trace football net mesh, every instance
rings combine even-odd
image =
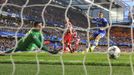
[[[20,19],[15,17],[13,13],[12,16],[12,18],[13,16],[15,21],[19,21],[20,23],[17,24],[13,22],[12,21],[13,25],[10,25],[7,20],[11,21],[13,20],[8,19],[5,21],[1,21],[5,23],[5,24],[0,26],[1,31],[13,31],[15,32],[14,39],[16,40],[11,40],[11,41],[15,42],[10,44],[14,44],[13,47],[17,47],[18,38],[18,34],[21,32],[27,33],[26,32],[32,29],[31,28],[30,24],[28,27],[24,25],[26,24],[24,20],[28,17],[23,16],[26,14],[29,15],[29,16],[32,14],[37,22],[39,19],[40,18],[45,26],[47,27],[44,29],[43,30],[49,33],[53,31],[59,33],[60,37],[63,39],[65,33],[67,29],[66,27],[62,29],[62,25],[58,26],[60,25],[51,26],[46,24],[47,19],[44,17],[51,18],[53,17],[49,15],[48,16],[45,14],[50,12],[46,10],[55,10],[50,8],[52,8],[52,7],[64,9],[64,16],[63,20],[67,20],[68,18],[69,9],[73,7],[75,5],[72,5],[74,0],[66,0],[68,1],[68,5],[66,6],[62,6],[54,4],[54,3],[52,2],[56,0],[51,0],[43,1],[46,3],[34,4],[29,5],[30,1],[32,4],[32,0],[23,0],[19,3],[23,5],[18,5],[17,3],[13,3],[12,4],[12,0],[2,0],[0,6],[1,6],[0,10],[0,14],[7,16],[8,16],[6,11],[5,13],[4,10],[9,11],[7,12],[14,11],[15,14],[16,12],[20,15],[15,15],[18,17],[20,17]],[[91,47],[90,46],[89,38],[90,34],[89,34],[91,30],[98,28],[96,27],[91,27],[91,22],[89,18],[90,17],[89,14],[91,11],[91,9],[94,5],[102,10],[107,11],[109,14],[109,27],[107,33],[107,38],[106,36],[107,42],[107,49],[105,50],[106,52],[109,46],[110,48],[110,31],[112,27],[118,27],[129,28],[131,33],[131,42],[132,46],[130,51],[129,54],[130,69],[132,73],[132,75],[134,75],[133,68],[132,53],[133,55],[133,22],[131,23],[131,26],[115,25],[113,26],[111,12],[114,0],[110,0],[109,10],[100,5],[96,3],[94,3],[94,0],[84,0],[88,2],[87,7],[89,8],[84,12],[87,18],[88,23],[86,28],[74,27],[75,30],[85,32],[88,46],[87,48]],[[117,74],[121,74],[118,72],[122,72],[121,70],[119,71],[115,71],[118,66],[114,67],[112,65],[113,61],[110,60],[107,54],[108,53],[104,53],[107,58],[107,62],[103,62],[102,60],[102,63],[109,63],[106,68],[107,69],[104,69],[103,64],[99,66],[92,66],[92,63],[90,67],[86,65],[86,60],[88,60],[88,57],[96,56],[97,58],[97,54],[104,54],[101,52],[96,52],[95,55],[90,55],[89,53],[85,53],[83,57],[82,61],[79,61],[84,65],[81,65],[82,75],[99,75],[104,75],[105,72],[106,74],[107,75],[113,75],[117,72]],[[64,54],[63,52],[65,50],[62,50],[62,52],[58,55],[54,55],[59,57],[61,64],[62,67],[60,67],[61,69],[61,75],[64,75],[69,74],[70,71],[65,68],[69,66],[67,65],[65,65],[64,62],[63,58]],[[41,66],[39,57],[38,52],[39,54],[38,50],[35,55],[35,59],[37,64],[36,71],[35,69],[34,74],[39,75],[42,73],[41,70]],[[14,56],[12,55],[10,55],[10,59],[12,64],[12,69],[11,67],[12,73],[11,71],[12,75],[15,75],[17,71],[17,65],[14,60]],[[133,5],[127,10],[130,11],[130,16],[132,17],[132,21],[133,21]],[[33,9],[31,10],[36,12],[37,13],[33,13],[27,14],[27,12],[29,9]],[[20,2],[16,0],[14,0],[13,1],[16,2]],[[9,9],[11,8],[16,8],[13,10]],[[76,61],[69,61],[72,62],[78,62]],[[123,71],[125,71],[125,70],[122,66]],[[90,62],[94,60],[89,60]],[[92,71],[94,73],[89,73]],[[44,67],[47,69],[47,66]],[[31,24],[32,24],[31,20],[30,23]],[[52,35],[56,35],[58,34],[54,34]],[[64,48],[64,44],[63,42],[63,46]],[[99,60],[99,58],[95,60]],[[54,11],[53,14],[55,14]],[[26,73],[22,74],[24,75]],[[132,1],[133,2],[134,4],[134,1]],[[41,12],[39,11],[42,10]],[[98,71],[101,70],[103,71]],[[60,16],[59,14],[58,16]],[[38,15],[39,14],[41,15]],[[76,71],[77,73],[77,70]]]

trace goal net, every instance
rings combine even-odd
[[[134,18],[133,20],[134,14],[134,0],[0,0],[0,53],[6,52],[14,48],[16,48],[12,52],[12,54],[0,55],[0,75],[75,75],[73,74],[80,75],[134,75],[133,66],[133,60],[134,62],[133,53],[133,42],[134,36],[133,38]],[[49,51],[46,52],[42,50],[43,45],[36,50],[26,51],[21,51],[15,52],[15,50],[18,46],[18,42],[24,37],[27,37],[30,32],[33,28],[33,24],[36,22],[42,22],[45,27],[40,32],[44,35],[41,35],[44,44],[48,47]],[[97,22],[91,19],[98,18],[98,12],[102,12],[104,16],[108,22],[108,26],[106,29],[106,35],[98,41],[98,45],[93,52],[89,50],[96,40],[90,41],[90,37],[102,26],[95,26],[103,22]],[[64,48],[66,44],[64,43],[66,34],[69,30],[69,24],[71,24],[74,31],[77,32],[77,40],[75,39],[71,40],[72,48],[74,52],[69,51],[65,52]],[[110,59],[107,51],[110,46],[118,46],[121,51],[121,56],[117,59]],[[57,50],[60,52],[57,54],[47,53],[52,50]],[[76,41],[79,41],[78,45]]]

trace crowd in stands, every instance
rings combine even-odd
[[[112,39],[115,43],[116,42],[117,45],[126,45],[131,46],[132,42],[132,38],[131,37],[134,36],[134,35],[131,36],[131,28],[124,28],[114,27],[116,28],[112,28],[110,32],[111,41]],[[133,30],[133,32],[134,32],[134,31]]]
[[[3,27],[10,27],[8,28],[12,27],[16,28],[21,26],[22,23],[20,18],[10,17],[12,16],[6,16],[0,15],[0,26]],[[28,21],[24,20],[24,23],[22,27],[25,28],[30,27],[28,28],[32,27],[32,23],[34,23],[32,21]]]
[[[52,26],[64,27],[65,21],[65,9],[63,8],[48,6],[44,12],[44,14],[43,18],[42,17],[41,13],[42,14],[43,7],[29,7],[25,8],[23,14],[24,20],[27,19],[25,20],[34,21],[43,21],[43,19],[44,18],[47,25]],[[79,11],[74,9],[70,8],[67,15],[70,19],[70,20],[74,26],[85,28],[89,27],[88,26],[87,18]],[[20,13],[21,12],[20,8],[15,7],[11,6],[5,6],[3,10],[3,11],[10,12],[12,14],[14,13],[20,16],[15,17],[11,17],[12,15],[5,16],[1,18],[4,19],[1,21],[4,21],[8,23],[12,23],[13,21],[13,24],[19,25],[21,24]],[[9,18],[9,21],[7,21],[7,18]],[[9,17],[7,16],[11,16]]]
[[[110,34],[111,33],[110,35],[112,36],[119,37],[131,38],[131,28],[126,28],[116,27],[112,27]]]
[[[5,51],[10,49],[14,47],[16,43],[14,39],[10,38],[0,37],[0,51]]]

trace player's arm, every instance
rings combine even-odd
[[[89,17],[85,12],[84,16],[90,18],[88,19],[93,19],[95,17],[93,17],[89,15]]]
[[[105,24],[107,25],[104,27],[100,27],[101,29],[106,30],[108,27],[109,29],[109,24]]]
[[[93,17],[89,16],[89,20],[90,19],[93,21],[97,21],[98,18],[97,17]]]
[[[66,28],[72,27],[72,23],[71,23],[69,18],[66,19],[66,24],[64,24],[68,27]]]
[[[72,30],[72,26],[71,28],[70,26],[69,31],[72,35],[73,34]]]
[[[41,44],[43,44],[36,36],[31,34],[33,38],[33,42],[37,45],[38,48],[40,48],[45,51],[48,51],[48,48],[44,45]],[[40,47],[42,46],[42,48]]]
[[[103,23],[105,26],[105,27],[102,28],[105,29],[109,28],[109,24],[107,20],[104,18]]]
[[[72,34],[72,28],[73,30],[72,26],[72,23],[69,21],[67,21],[66,26],[67,26],[67,30]]]
[[[106,27],[103,28],[105,29],[109,28],[109,24],[106,24]]]

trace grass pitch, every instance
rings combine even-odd
[[[12,56],[14,61],[16,65],[15,75],[36,75],[37,72],[37,68],[36,53],[33,53],[29,52],[27,53],[16,53]],[[88,75],[109,75],[110,71],[109,63],[107,58],[107,54],[103,53],[88,53],[86,57],[86,61],[85,62],[87,70]],[[37,54],[40,64],[40,68],[39,75],[62,75],[62,68],[61,64],[60,55],[53,55],[46,53],[39,53]],[[83,62],[84,55],[80,53],[76,53],[70,54],[72,53],[65,53],[67,54],[63,54],[62,58],[65,65],[64,64],[65,70],[65,75],[85,75],[85,74],[82,62]],[[134,62],[134,57],[133,59],[134,54],[122,53],[120,57],[117,59],[112,59],[110,60],[112,65],[112,75],[132,75],[130,64],[130,58],[132,55],[132,62]],[[0,75],[11,75],[12,71],[12,64],[11,62],[10,55],[6,55],[8,56],[0,56],[0,66],[1,70],[0,71]]]

